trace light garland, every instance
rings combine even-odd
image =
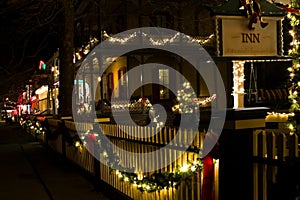
[[[192,40],[197,42],[201,45],[204,45],[211,42],[213,39],[215,35],[213,34],[212,34],[206,38],[204,38],[198,39],[198,37],[192,38]]]
[[[173,36],[169,38],[157,39],[153,38],[146,33],[141,33],[136,32],[129,35],[127,37],[119,38],[111,36],[104,31],[102,31],[102,36],[101,36],[103,40],[106,40],[112,43],[118,43],[122,45],[126,44],[127,43],[131,40],[137,37],[141,34],[143,37],[147,38],[149,43],[154,46],[161,46],[174,43],[174,42],[178,42],[181,39],[187,39],[189,43],[193,43],[195,42],[201,44],[199,45],[204,45],[212,41],[215,35],[213,34],[212,34],[207,37],[193,37],[185,35],[182,38],[182,34],[178,33],[177,33]],[[86,45],[79,49],[74,53],[73,58],[73,62],[76,63],[76,60],[80,60],[85,57],[81,54],[87,55],[99,42],[99,41],[95,36],[94,38],[90,38],[90,40],[87,45]]]
[[[194,37],[184,35],[184,37],[178,32],[173,36],[169,38],[159,39],[155,39],[145,33],[140,33],[143,37],[147,38],[151,45],[156,46],[160,46],[168,44],[171,44],[180,40],[181,39],[188,39],[190,43],[196,42],[202,45],[206,44],[209,42],[211,42],[214,36],[214,34],[211,34],[210,36],[203,38],[192,38]],[[125,38],[118,38],[110,36],[104,31],[104,33],[103,35],[109,42],[116,43],[124,44],[128,42],[139,35],[140,34],[136,32],[132,34],[131,34]]]
[[[244,71],[244,61],[234,61],[233,64],[233,81],[234,87],[233,85],[233,90],[232,94],[243,94],[245,93],[244,88],[244,82],[245,78]]]
[[[203,165],[202,161],[200,157],[196,158],[193,162],[188,162],[181,166],[177,166],[174,172],[161,172],[153,173],[148,176],[143,176],[143,172],[138,172],[133,169],[127,169],[122,166],[120,162],[120,158],[116,155],[111,152],[104,150],[102,142],[99,134],[94,133],[90,129],[88,131],[82,134],[80,138],[78,137],[74,137],[68,140],[76,148],[82,149],[84,147],[89,148],[87,140],[92,138],[92,139],[99,148],[101,153],[106,160],[112,172],[113,172],[118,176],[121,181],[130,183],[139,190],[143,192],[152,192],[159,191],[165,189],[175,188],[179,187],[182,182],[187,182],[187,180],[198,173],[198,171],[203,169]]]
[[[237,109],[239,108],[243,108],[244,106],[244,93],[245,95],[244,84],[245,79],[244,70],[244,65],[245,61],[233,61],[233,90],[232,94],[234,98],[234,104],[233,108]]]
[[[89,141],[93,141],[95,146],[96,144],[100,150],[100,154],[105,158],[110,168],[111,172],[118,176],[121,181],[130,183],[134,187],[143,192],[154,192],[163,190],[167,190],[173,188],[178,188],[182,182],[189,183],[191,178],[203,169],[203,163],[200,157],[201,151],[197,152],[198,157],[190,163],[189,161],[181,166],[177,166],[173,172],[156,172],[149,175],[150,176],[143,175],[143,173],[130,168],[130,169],[125,168],[121,165],[119,157],[111,151],[104,150],[102,142],[100,138],[100,135],[89,130],[82,134],[72,137],[66,138],[66,142],[67,142],[74,147],[82,151],[83,148],[89,148]],[[30,127],[35,126],[31,119],[26,119],[28,120],[21,119],[20,124],[24,127]],[[43,131],[46,132],[46,128],[42,125],[44,124],[39,124],[38,127],[42,128]],[[213,163],[217,162],[216,158]]]
[[[45,134],[47,130],[43,124],[42,123],[42,122],[29,119],[26,119],[20,118],[20,121],[19,122],[22,127],[25,128],[29,127],[32,131],[33,130],[35,135]]]
[[[115,112],[123,112],[129,110],[129,112],[134,112],[138,111],[143,112],[148,112],[152,106],[152,105],[149,99],[145,97],[142,97],[137,100],[138,101],[130,102],[130,103],[126,101],[117,101],[112,103],[110,107],[111,107],[111,111],[112,110]]]
[[[300,70],[299,58],[300,54],[299,43],[300,36],[298,32],[299,27],[300,23],[300,18],[299,13],[291,12],[289,12],[287,16],[288,17],[293,28],[294,29],[289,32],[293,39],[291,43],[292,49],[289,50],[289,55],[293,57],[293,65],[287,69],[289,71],[290,81],[291,84],[289,88],[289,99],[291,103],[290,109],[289,110],[291,114],[291,116],[289,119],[288,128],[290,129],[290,133],[293,134],[297,132],[298,129],[299,131],[299,126],[295,118],[295,113],[299,113],[300,106],[299,103],[299,98],[298,91],[300,91],[299,68]],[[292,1],[290,7],[293,10],[299,10],[300,5],[298,1]]]

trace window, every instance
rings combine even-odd
[[[151,25],[153,26],[165,28],[173,28],[174,23],[174,19],[173,18],[168,12],[160,11],[155,11],[151,17]]]
[[[107,79],[107,92],[106,96],[108,97],[104,97],[110,99],[112,95],[112,92],[114,88],[113,75],[113,73],[109,73]]]
[[[124,86],[126,83],[126,77],[124,75],[126,71],[126,68],[125,67],[121,69],[118,71],[118,78],[120,81],[121,86]]]
[[[126,72],[126,68],[125,67],[121,69],[118,72],[118,78],[120,82],[119,89],[119,97],[122,98],[126,98],[127,90],[127,77],[125,75]]]
[[[159,27],[167,28],[167,16],[166,15],[158,14],[156,17],[156,25]]]
[[[159,85],[160,83],[159,90],[159,95],[160,99],[169,99],[169,88],[168,90],[169,86],[169,70],[167,69],[159,69]]]

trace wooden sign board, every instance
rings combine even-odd
[[[281,23],[282,17],[263,17],[263,21],[268,23],[267,27],[262,28],[259,21],[253,25],[254,30],[248,29],[249,19],[243,16],[216,16],[217,20],[218,29],[219,31],[217,35],[217,47],[219,56],[276,56],[281,55],[282,45]]]

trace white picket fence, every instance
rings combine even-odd
[[[203,146],[205,136],[205,132],[164,127],[161,130],[154,127],[107,124],[97,124],[80,122],[76,122],[65,120],[63,123],[66,132],[71,136],[84,133],[95,128],[95,124],[107,136],[114,145],[112,150],[114,154],[118,155],[123,165],[133,167],[140,166],[140,168],[136,169],[140,176],[147,176],[151,174],[142,172],[149,166],[156,167],[161,162],[179,157],[178,159],[167,166],[160,169],[156,172],[173,172],[178,166],[182,166],[186,163],[194,160],[197,156],[194,152],[183,150],[189,147],[190,150],[201,149]],[[182,183],[178,189],[172,188],[150,193],[138,190],[137,186],[125,181],[121,181],[117,173],[112,173],[110,168],[104,163],[100,163],[97,168],[94,162],[99,162],[83,147],[75,147],[64,141],[61,134],[54,140],[45,139],[45,135],[40,135],[42,141],[46,141],[50,147],[59,153],[64,153],[67,158],[79,166],[90,174],[99,176],[97,178],[105,182],[118,190],[133,199],[144,199],[148,200],[157,199],[179,200],[183,199],[196,200],[202,200],[203,172],[201,171],[191,178],[191,184]],[[290,135],[287,131],[279,129],[259,129],[253,131],[253,157],[268,160],[285,161],[286,157],[295,158],[299,157],[298,134]],[[261,182],[263,188],[267,188],[266,179],[266,165],[258,168],[253,168],[253,179],[254,183],[253,192],[254,198],[258,198],[267,199],[266,195],[256,183]],[[153,152],[168,144],[177,149],[182,149],[184,152],[173,151],[165,148],[158,154],[150,159],[128,159],[127,151],[139,153]],[[215,199],[219,199],[219,160],[215,160],[214,171],[214,185],[213,187]],[[62,120],[48,119],[47,121],[50,132],[57,131],[57,127]],[[261,171],[263,171],[263,176],[260,176]],[[100,153],[99,158],[104,155]],[[183,155],[178,156],[179,152]],[[271,172],[275,169],[270,168]]]
[[[293,158],[295,158],[299,156],[298,138],[297,134],[290,135],[289,132],[286,132],[279,129],[272,129],[270,130],[267,129],[263,130],[255,130],[253,133],[253,156],[262,159],[284,161],[286,157]]]
[[[62,133],[56,136],[58,137],[53,136],[55,137],[52,138],[51,136],[51,139],[47,139],[47,145],[57,152],[61,154],[63,153],[63,148]],[[56,134],[55,132],[59,131],[58,130],[59,125],[60,127],[61,120],[55,119],[50,119],[48,120],[47,120],[49,132],[51,135],[51,133]]]
[[[161,129],[158,129],[154,127],[133,126],[127,125],[100,124],[100,127],[103,133],[108,136],[115,138],[121,138],[126,140],[142,142],[151,144],[164,145],[170,144],[173,146],[186,148],[190,147],[192,149],[201,149],[204,141],[205,133],[197,130],[192,130],[184,129],[184,130],[166,127]]]
[[[153,200],[154,199],[161,200],[159,199],[181,200],[181,199],[198,200],[202,199],[201,197],[202,193],[203,175],[202,171],[201,171],[191,178],[191,182],[189,186],[187,183],[181,183],[178,189],[173,188],[168,190],[164,189],[163,190],[151,193],[146,192],[142,192],[135,186],[127,182],[122,182],[116,173],[111,173],[109,168],[105,163],[101,163],[100,170],[101,168],[101,179],[112,186],[128,196],[133,199]],[[141,171],[145,168],[150,165],[157,165],[153,167],[158,167],[161,162],[178,157],[177,154],[182,153],[176,161],[165,167],[159,170],[159,172],[174,172],[177,166],[183,166],[188,162],[195,160],[197,156],[195,153],[189,152],[182,152],[165,150],[160,152],[159,155],[155,156],[148,160],[144,160],[134,159],[131,160],[127,159],[127,151],[135,152],[140,153],[152,152],[158,149],[158,147],[149,145],[142,144],[138,143],[119,140],[114,141],[115,146],[114,151],[120,158],[120,160],[125,162],[123,164],[129,167],[134,167],[140,165],[142,166],[142,169],[138,169]],[[214,187],[215,199],[218,199],[218,193],[219,187],[218,183],[219,175],[219,165],[218,160],[215,163],[215,178]],[[144,173],[140,172],[139,176],[147,176],[152,173]]]
[[[126,151],[140,153],[148,152],[158,150],[162,145],[166,145],[173,140],[172,145],[177,148],[186,148],[197,149],[202,148],[205,133],[203,132],[188,130],[179,130],[171,128],[164,128],[158,132],[155,127],[127,126],[120,126],[112,124],[98,124],[103,132],[115,145],[113,149],[113,153],[119,156],[121,161],[127,166],[133,167],[138,166],[142,166],[138,170],[140,176],[146,176],[151,173],[143,173],[147,166],[154,165],[158,165],[164,159],[165,161],[176,158],[174,162],[165,167],[158,170],[160,172],[173,172],[179,166],[183,166],[188,162],[193,162],[199,156],[195,153],[186,151],[181,152],[165,149],[158,155],[153,157],[149,160],[127,159]],[[61,138],[58,138],[57,145],[64,145],[66,158],[72,161],[91,174],[100,174],[99,179],[105,182],[118,190],[133,199],[172,199],[176,200],[182,199],[201,200],[203,179],[203,172],[201,171],[191,178],[191,184],[182,183],[178,189],[173,188],[169,189],[164,189],[158,192],[142,192],[135,186],[127,182],[121,181],[119,177],[116,173],[112,173],[109,167],[104,163],[100,163],[99,169],[95,169],[95,163],[97,161],[84,147],[77,148],[66,143],[62,144],[60,142]],[[93,123],[84,123],[69,121],[65,120],[64,125],[69,135],[73,136],[78,133],[81,134],[93,129]],[[219,177],[219,165],[218,160],[215,160],[215,166],[214,175],[215,180],[213,188],[216,200],[218,199],[219,189],[218,181]],[[58,125],[54,122],[50,122],[51,126]],[[55,146],[51,145],[53,149],[60,149]],[[133,137],[134,134],[144,137]],[[193,141],[190,146],[188,140]],[[56,130],[53,126],[50,130]],[[122,152],[117,146],[124,150]],[[100,170],[98,173],[94,170]],[[193,140],[193,134],[195,136]],[[103,156],[101,153],[99,156]],[[51,121],[52,119],[47,120]]]

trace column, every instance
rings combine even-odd
[[[244,71],[244,67],[245,61],[233,61],[233,90],[232,94],[234,98],[234,109],[240,108],[244,108],[244,82],[245,78]]]

